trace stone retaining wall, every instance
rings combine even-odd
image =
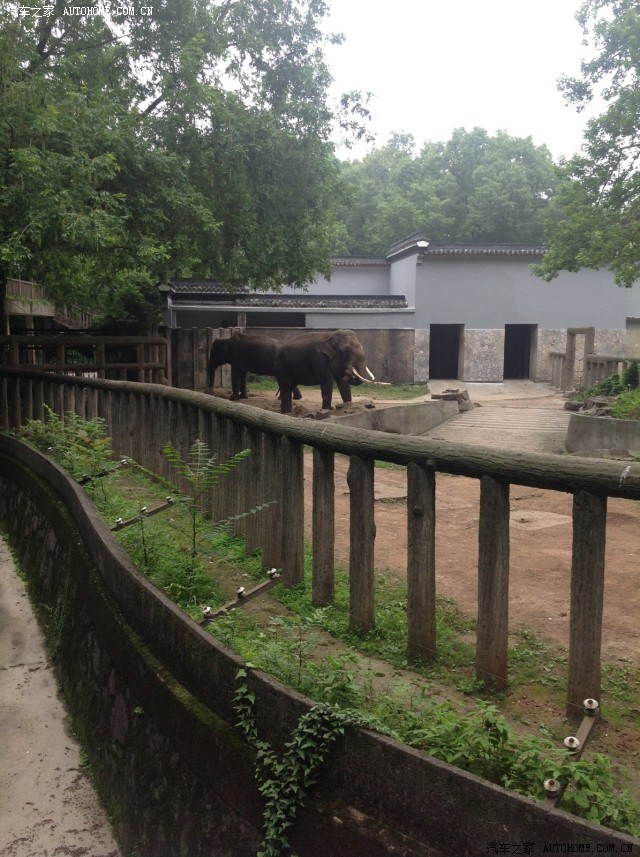
[[[572,413],[570,417],[565,446],[567,452],[576,454],[589,452],[595,450],[627,450],[633,454],[640,455],[640,420],[627,420],[593,416],[576,413]]]

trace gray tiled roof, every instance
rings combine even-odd
[[[545,252],[545,247],[538,245],[474,245],[470,244],[458,245],[454,244],[440,245],[431,244],[425,252],[427,256],[435,255],[464,256],[542,256]]]
[[[213,305],[245,307],[329,308],[406,308],[408,304],[405,295],[354,295],[350,294],[330,295],[301,293],[297,294],[283,294],[263,293],[252,291],[226,291],[222,284],[212,281],[183,281],[171,281],[171,292],[174,302],[190,300],[204,300]]]

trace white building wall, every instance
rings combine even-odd
[[[390,266],[382,263],[378,265],[338,265],[334,269],[330,280],[320,274],[308,287],[306,293],[338,296],[342,294],[359,295],[389,295]],[[305,293],[298,289],[291,287],[283,287],[282,294],[298,294]]]
[[[610,272],[582,270],[578,273],[562,272],[553,282],[547,283],[534,276],[528,267],[534,259],[527,257],[427,257],[417,269],[416,302],[416,328],[425,328],[434,323],[458,323],[474,329],[496,329],[508,324],[533,324],[550,329],[591,326],[608,329],[615,328],[624,329],[628,316],[640,316],[640,288],[625,289],[617,287]]]

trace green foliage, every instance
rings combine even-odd
[[[589,758],[576,762],[567,761],[559,773],[559,780],[567,785],[562,798],[561,808],[576,815],[611,828],[636,836],[640,835],[640,807],[627,790],[619,788],[609,759],[601,754],[593,754]]]
[[[612,417],[620,419],[629,419],[640,420],[640,390],[628,390],[618,394],[614,400],[610,404],[612,412]]]
[[[416,155],[413,137],[395,134],[386,145],[375,150],[360,161],[343,164],[343,172],[351,195],[341,212],[344,231],[342,252],[384,254],[395,240],[418,230],[424,232],[432,242],[513,243],[541,243],[548,202],[556,186],[556,171],[548,149],[534,145],[531,139],[513,138],[501,131],[491,138],[483,129],[456,129],[448,142],[427,142]]]
[[[170,441],[163,446],[163,452],[186,487],[186,492],[179,494],[179,499],[187,508],[191,522],[191,549],[192,557],[197,556],[197,543],[198,533],[202,525],[201,513],[204,496],[218,484],[221,477],[229,473],[251,454],[251,450],[245,449],[219,464],[206,443],[196,440],[189,450],[187,460],[183,458]]]
[[[536,633],[528,629],[520,629],[517,636],[517,641],[509,648],[509,666],[510,680],[511,684],[528,685],[533,685],[538,688],[558,688],[566,683],[566,656],[555,654],[548,645],[544,643]]]
[[[365,654],[383,658],[399,668],[409,668],[406,651],[407,629],[406,600],[406,587],[381,573],[376,578],[376,626],[366,634],[350,629],[349,600],[349,575],[337,569],[335,575],[335,597],[332,604],[319,609],[312,606],[309,586],[291,587],[277,586],[272,594],[289,609],[306,618],[308,623],[318,627]],[[451,600],[438,596],[436,610],[438,649],[433,663],[429,668],[430,672],[467,667],[473,664],[473,652],[471,647],[459,640],[459,634],[471,628],[473,623],[463,617]],[[458,681],[462,681],[465,674],[458,672]],[[419,664],[411,665],[418,670],[423,669]]]
[[[104,420],[97,418],[86,420],[71,412],[62,419],[45,404],[46,421],[30,420],[17,431],[19,437],[58,463],[77,479],[97,474],[111,464],[111,439],[106,436]]]
[[[637,361],[629,361],[626,366],[622,378],[622,382],[625,388],[636,390],[640,385],[640,363]]]
[[[315,706],[300,718],[290,740],[286,743],[284,755],[280,759],[269,743],[259,739],[254,709],[255,697],[247,683],[247,670],[242,669],[237,672],[238,685],[235,697],[235,709],[238,719],[237,723],[249,743],[256,751],[256,775],[259,785],[259,791],[266,800],[264,812],[264,837],[257,857],[279,857],[289,845],[287,835],[305,798],[317,780],[318,771],[336,740],[343,735],[347,725],[353,722],[353,716],[348,712],[340,711],[324,705]]]
[[[581,78],[563,78],[560,85],[569,103],[581,111],[595,99],[603,100],[606,106],[601,114],[587,121],[582,150],[565,165],[560,186],[546,230],[547,255],[535,271],[548,281],[562,270],[575,271],[582,267],[610,269],[619,285],[629,287],[640,277],[640,186],[637,166],[640,153],[640,9],[634,0],[584,0],[577,17],[583,29],[586,44],[590,45],[592,58],[581,63]]]
[[[356,396],[365,396],[373,400],[403,399],[413,399],[424,395],[429,392],[427,384],[423,383],[406,384],[372,385],[364,384],[358,387],[353,388],[352,392]],[[263,393],[277,392],[278,385],[274,378],[257,376],[251,380],[251,391]]]
[[[640,392],[637,388],[638,363],[634,362],[629,363],[622,376],[614,374],[584,391],[580,391],[572,396],[576,400],[583,401],[589,398],[601,396],[612,397],[607,405],[612,417],[620,419],[640,419]]]
[[[122,544],[138,567],[181,608],[195,618],[201,618],[200,605],[220,606],[223,599],[216,581],[211,571],[215,556],[215,538],[211,526],[199,525],[198,556],[192,557],[191,516],[185,507],[177,503],[161,515],[146,517],[140,512],[142,505],[151,507],[165,498],[156,480],[152,481],[141,467],[130,461],[130,466],[123,470],[115,471],[104,481],[104,490],[96,491],[89,484],[87,488],[105,521],[111,525],[119,518],[126,520],[137,519],[137,524],[115,532],[114,536]]]
[[[316,0],[240,0],[229,5],[193,0],[158,0],[151,15],[123,15],[107,3],[98,15],[69,13],[67,0],[52,5],[48,15],[20,15],[9,4],[0,8],[0,309],[7,276],[31,276],[46,285],[54,299],[113,316],[134,316],[159,308],[157,285],[172,276],[205,276],[262,289],[305,284],[319,270],[328,271],[328,258],[335,241],[334,212],[342,191],[330,136],[336,120],[357,138],[368,113],[360,94],[352,93],[334,107],[329,98],[330,77],[323,56],[324,47],[338,40],[321,29],[328,5]]]

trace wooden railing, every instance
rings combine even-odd
[[[44,288],[32,281],[12,278],[7,279],[7,287],[6,296],[9,298],[17,298],[28,301],[37,301],[48,302],[48,296]]]
[[[56,306],[50,297],[46,288],[34,282],[13,278],[8,278],[7,283],[6,300],[13,303],[10,307],[10,314],[15,314],[53,317],[59,323],[66,327],[85,329],[90,327],[94,319],[94,314],[70,305]]]
[[[150,381],[156,383],[167,383],[171,375],[169,346],[165,337],[100,336],[56,334],[52,335],[22,335],[0,336],[0,355],[4,354],[4,362],[13,367],[32,366],[51,372],[120,380]]]
[[[392,435],[332,424],[304,421],[200,394],[157,385],[87,379],[0,367],[0,404],[4,429],[15,428],[28,419],[45,417],[45,404],[59,414],[75,412],[86,418],[103,417],[118,455],[127,455],[168,479],[172,474],[160,450],[169,438],[184,455],[196,438],[205,441],[222,460],[247,447],[254,453],[244,466],[236,470],[223,491],[210,495],[206,511],[215,521],[240,513],[268,500],[278,501],[265,512],[241,519],[236,525],[250,552],[262,548],[264,565],[281,568],[285,582],[295,585],[303,580],[304,558],[303,448],[313,449],[313,564],[312,587],[314,605],[325,606],[332,599],[334,568],[334,458],[337,453],[349,456],[350,522],[350,617],[352,627],[365,630],[375,625],[374,542],[374,461],[391,461],[407,469],[408,554],[407,573],[408,657],[430,659],[436,651],[435,484],[438,472],[462,475],[480,480],[478,567],[478,612],[475,668],[478,679],[501,689],[508,684],[509,487],[511,483],[573,494],[573,527],[567,713],[581,712],[584,698],[600,699],[600,659],[605,559],[607,498],[611,496],[640,500],[640,471],[633,467],[621,480],[619,463],[544,454],[506,452],[469,445],[454,446],[420,437]]]

